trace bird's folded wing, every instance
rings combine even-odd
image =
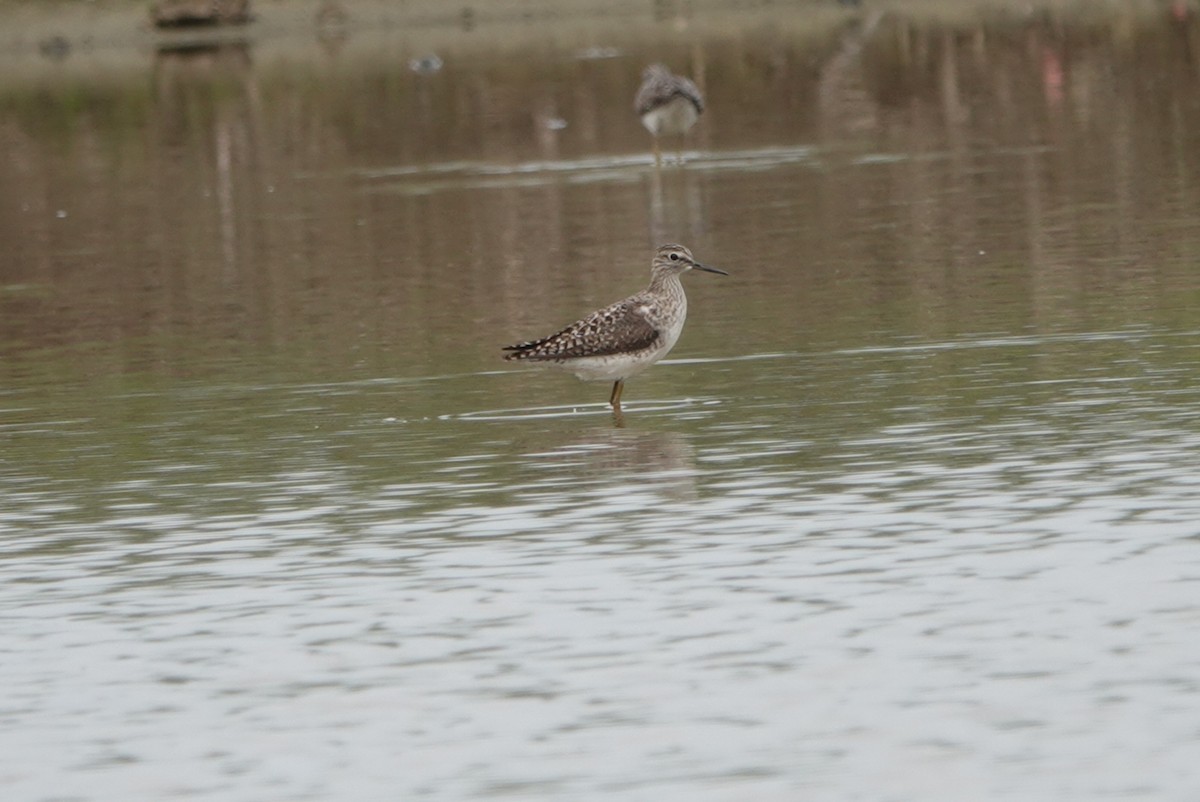
[[[660,338],[660,332],[648,319],[646,306],[630,298],[597,311],[557,333],[542,339],[506,347],[511,353],[505,357],[512,360],[550,361],[637,352],[653,346]]]
[[[704,101],[699,89],[694,82],[682,76],[668,75],[647,82],[641,86],[635,98],[635,110],[640,116],[668,103],[676,97],[682,97],[692,103],[698,114],[704,111]]]

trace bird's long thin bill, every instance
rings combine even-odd
[[[726,271],[716,268],[701,264],[697,262],[693,264],[693,267],[707,272],[723,275],[729,275]]]

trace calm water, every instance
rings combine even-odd
[[[1194,800],[1200,792],[1200,132],[1196,17],[1153,4],[1074,16],[860,17],[830,9],[719,8],[693,16],[586,16],[578,22],[497,19],[381,23],[349,3],[349,22],[333,30],[264,16],[243,43],[181,53],[121,42],[6,55],[0,116],[0,784],[9,800],[201,799]],[[692,317],[671,359],[629,383],[622,420],[606,410],[607,387],[557,373],[506,369],[498,346],[539,334],[643,286],[653,244],[676,239],[731,276],[688,275]],[[653,49],[705,86],[711,112],[659,173],[629,103]],[[443,60],[436,72],[409,67],[431,52]]]

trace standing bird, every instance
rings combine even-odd
[[[688,78],[672,74],[667,67],[661,64],[652,64],[644,69],[642,83],[635,98],[634,107],[644,125],[654,138],[655,166],[661,163],[659,136],[666,135],[681,137],[689,131],[704,110],[704,100],[698,87]]]
[[[664,357],[678,340],[686,318],[687,300],[679,276],[692,268],[727,276],[726,271],[700,264],[686,247],[675,243],[659,247],[652,261],[650,283],[646,290],[594,312],[557,333],[541,339],[505,347],[505,360],[547,363],[573,372],[581,379],[589,381],[614,381],[609,403],[618,413],[625,379],[644,370]]]

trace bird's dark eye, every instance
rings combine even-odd
[[[679,259],[679,255],[676,253],[672,253],[668,256],[672,261],[676,261]]]

